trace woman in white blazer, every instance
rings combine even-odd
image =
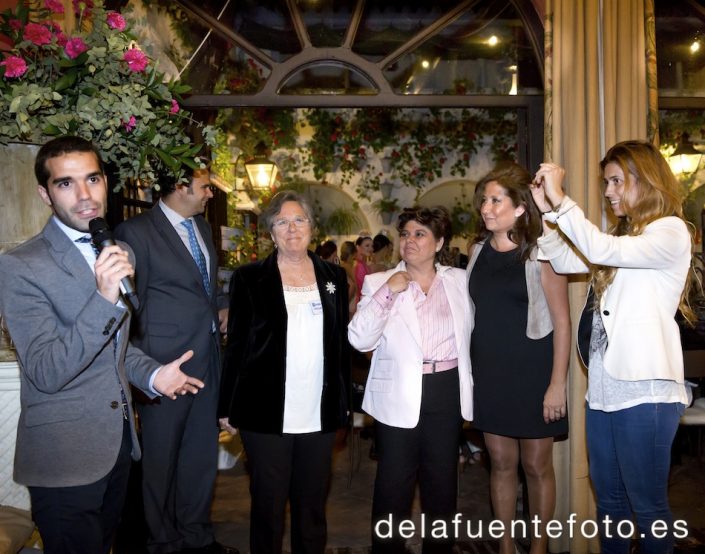
[[[610,233],[603,233],[586,218],[582,210],[562,190],[563,169],[551,163],[540,164],[532,190],[537,206],[544,214],[544,236],[538,240],[540,251],[559,273],[592,272],[591,288],[578,331],[579,350],[588,370],[586,429],[590,474],[596,493],[603,553],[628,553],[631,539],[624,536],[631,527],[634,514],[642,553],[672,552],[674,539],[672,533],[663,531],[673,526],[667,493],[671,446],[680,418],[689,400],[684,382],[682,353],[679,332],[675,317],[679,308],[686,318],[693,316],[685,301],[691,257],[691,238],[682,215],[680,187],[664,158],[652,144],[642,141],[624,141],[612,147],[601,162],[605,196],[618,221]]]
[[[404,209],[398,220],[401,261],[395,269],[366,276],[362,290],[362,298],[347,331],[351,345],[361,351],[374,351],[362,406],[365,411],[375,418],[378,464],[372,509],[373,527],[372,534],[373,552],[404,552],[404,541],[397,529],[401,520],[409,519],[416,483],[418,478],[422,508],[430,530],[432,520],[450,520],[456,511],[458,443],[463,419],[472,420],[472,382],[469,353],[469,342],[473,318],[463,270],[436,264],[439,251],[450,240],[451,224],[448,212],[444,207]],[[424,550],[451,552],[453,538],[433,540],[428,532],[424,540]],[[379,536],[387,529],[377,525],[381,521],[389,522],[390,518],[394,532],[390,540]]]

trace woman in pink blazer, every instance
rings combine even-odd
[[[374,351],[362,406],[365,411],[375,418],[378,461],[372,511],[373,527],[372,534],[373,552],[404,552],[404,541],[398,532],[399,521],[409,519],[417,478],[419,483],[421,504],[429,530],[434,520],[450,520],[456,511],[458,442],[462,421],[472,419],[472,382],[469,353],[469,342],[473,319],[464,270],[436,264],[439,251],[450,240],[451,226],[448,212],[444,207],[404,209],[398,220],[401,262],[394,269],[369,275],[365,278],[357,311],[348,328],[350,345],[361,351]],[[451,552],[453,539],[431,539],[428,532],[424,540],[424,550]],[[391,538],[381,538],[379,522],[391,520],[396,531]]]

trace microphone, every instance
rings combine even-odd
[[[89,229],[93,243],[99,252],[108,246],[116,245],[111,231],[106,221],[102,218],[98,217],[89,221]],[[120,280],[120,288],[123,295],[131,304],[136,311],[139,307],[139,301],[132,278],[127,275]]]

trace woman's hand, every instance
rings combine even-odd
[[[412,279],[409,274],[405,271],[400,271],[395,273],[390,277],[386,283],[392,293],[399,293],[407,289]]]
[[[559,420],[567,415],[567,406],[566,389],[565,385],[550,383],[544,396],[543,409],[544,420],[547,424]]]
[[[561,167],[553,163],[547,162],[541,164],[530,187],[533,196],[538,208],[542,212],[550,211],[554,207],[559,205],[562,201],[565,195],[562,186],[563,179],[565,175],[565,170]]]

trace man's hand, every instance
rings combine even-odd
[[[229,308],[223,308],[218,311],[219,327],[220,333],[224,336],[226,335],[228,322]]]
[[[226,417],[224,417],[219,419],[219,424],[221,429],[228,432],[230,435],[234,435],[238,433],[237,428],[232,427],[229,423],[229,419]]]
[[[129,260],[128,253],[116,245],[111,245],[103,249],[97,259],[94,267],[97,287],[98,292],[106,299],[114,304],[117,303],[120,293],[120,282],[122,278],[129,276],[134,276],[134,269]]]
[[[177,359],[161,367],[156,376],[153,383],[154,389],[163,395],[175,400],[178,394],[182,396],[188,393],[195,394],[204,387],[204,383],[198,379],[187,375],[180,370],[180,365],[193,358],[193,351],[189,350]]]

